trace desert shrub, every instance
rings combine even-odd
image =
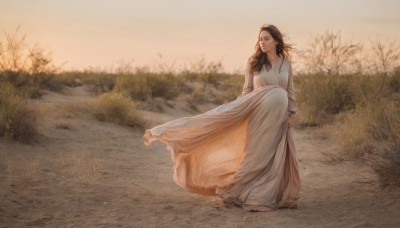
[[[118,75],[113,73],[101,72],[93,72],[89,71],[79,72],[71,71],[69,72],[63,72],[56,75],[54,79],[60,84],[65,86],[74,87],[84,85],[88,85],[90,90],[95,93],[98,94],[111,91],[114,87],[117,80]]]
[[[220,81],[218,88],[217,86],[216,98],[214,103],[219,104],[227,103],[228,102],[237,99],[241,94],[243,86],[244,80],[244,76],[239,74],[222,74],[220,78],[221,83]]]
[[[396,187],[400,187],[400,164],[399,159],[389,158],[388,159],[380,160],[380,162],[378,162],[374,161],[373,167],[379,176],[382,187],[388,189],[392,189]]]
[[[99,121],[113,122],[118,124],[132,127],[136,127],[143,130],[146,126],[146,122],[136,111],[136,103],[119,93],[111,92],[103,94],[98,97],[94,106],[93,114]]]
[[[391,77],[389,81],[389,88],[390,88],[392,92],[400,92],[400,67],[397,67],[394,72],[394,73]]]
[[[10,83],[2,82],[0,85],[0,136],[10,140],[14,140],[23,142],[28,143],[34,142],[37,138],[38,134],[37,125],[38,119],[38,115],[35,109],[28,104],[26,100],[24,100],[19,96],[17,91],[14,86]]]
[[[341,121],[342,128],[338,133],[339,138],[345,152],[353,158],[363,158],[375,169],[380,176],[382,183],[385,187],[390,186],[400,186],[400,103],[387,100],[379,102],[377,101],[370,102],[366,105],[358,107],[352,112],[344,115],[345,116]]]
[[[61,84],[65,86],[74,87],[82,85],[83,72],[74,72],[70,71],[68,72],[62,72],[56,75],[55,80],[59,82]]]
[[[351,109],[355,107],[353,80],[352,76],[331,76],[323,74],[312,74],[310,75],[302,75],[300,80],[295,85],[297,100],[301,107],[302,124],[307,125],[320,125],[334,121],[334,115],[347,110]]]
[[[400,150],[400,102],[393,102],[387,101],[382,103],[371,108],[372,112],[372,118],[370,124],[369,133],[375,138],[382,141],[386,141],[392,143],[393,146],[398,146]]]
[[[39,98],[43,94],[42,90],[47,89],[53,91],[58,92],[62,90],[62,84],[54,80],[54,74],[46,73],[42,73],[32,74],[25,72],[21,71],[17,72],[11,71],[4,71],[0,73],[0,82],[7,82],[12,84],[24,97],[29,98]]]
[[[182,93],[190,94],[188,95],[191,96],[187,98],[188,102],[193,102],[194,105],[197,105],[209,102],[209,103],[220,104],[226,103],[235,99],[240,95],[243,85],[244,80],[244,76],[240,74],[217,73],[213,74],[213,83],[209,82],[205,88],[204,85],[204,81],[198,76],[196,72],[185,72],[178,77],[185,79],[184,80],[184,85],[190,89],[183,90]]]
[[[184,81],[188,82],[192,82],[197,81],[199,77],[198,74],[199,73],[188,71],[189,70],[184,70],[186,71],[183,71],[179,73],[179,77],[183,79]]]
[[[382,79],[379,75],[373,75],[351,75],[353,85],[353,89],[354,93],[353,99],[356,104],[364,106],[368,104],[368,103],[372,101],[379,100],[380,97],[385,97],[385,95],[387,95],[388,90],[381,91],[380,86]]]
[[[361,61],[358,54],[362,51],[362,46],[360,43],[342,39],[341,32],[339,31],[335,32],[331,31],[327,31],[312,38],[301,52],[300,58],[304,64],[306,70],[310,73],[334,75],[342,75],[347,73],[360,71],[361,65]]]
[[[0,72],[0,83],[2,83],[11,84],[14,88],[16,93],[20,96],[24,98],[38,98],[42,96],[43,92],[42,93],[42,88],[40,84],[36,84],[33,82],[33,78],[28,73],[20,72],[15,72],[8,71],[4,72]]]
[[[175,97],[181,92],[177,89],[183,85],[180,83],[179,78],[172,74],[166,73],[155,73],[138,71],[134,74],[122,75],[118,77],[114,91],[128,94],[132,99],[141,101],[148,100],[157,97],[162,97],[166,99],[171,99]]]
[[[115,74],[103,72],[95,73],[97,72],[86,72],[82,75],[81,79],[83,84],[91,85],[94,86],[93,91],[97,93],[100,93],[112,91],[116,83],[117,79],[117,75]]]
[[[54,80],[54,76],[58,68],[53,65],[51,56],[37,45],[30,46],[26,41],[26,35],[19,35],[19,26],[13,34],[4,32],[4,38],[0,42],[0,65],[1,81],[5,80],[9,82],[19,89],[28,89],[32,88],[47,89],[54,91],[58,91],[62,88],[61,85]],[[36,92],[34,96],[39,96]]]
[[[208,100],[207,101],[207,97],[204,93],[202,87],[196,87],[192,93],[190,95],[190,100],[186,100],[189,102],[193,104],[193,105],[197,105],[206,103]]]

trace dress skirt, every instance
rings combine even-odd
[[[292,128],[287,127],[288,113],[288,95],[286,90],[278,85],[269,85],[257,89],[232,101],[196,116],[177,119],[146,130],[144,137],[145,144],[150,148],[153,141],[158,140],[166,144],[171,156],[174,168],[173,178],[176,183],[189,191],[199,194],[218,197],[228,204],[238,204],[248,211],[257,206],[263,205],[273,209],[296,206],[299,200],[300,186],[300,180],[295,148],[292,136]]]

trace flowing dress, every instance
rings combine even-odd
[[[158,140],[166,144],[170,152],[174,167],[173,180],[186,190],[199,194],[219,197],[224,203],[241,205],[247,212],[261,205],[274,209],[297,206],[300,192],[300,180],[295,147],[292,136],[292,128],[287,125],[290,110],[295,113],[298,109],[295,99],[295,93],[292,76],[292,68],[290,60],[280,58],[280,62],[268,69],[264,66],[258,74],[251,75],[247,64],[242,95],[236,99],[201,114],[191,117],[183,117],[146,130],[144,137],[144,144],[151,148],[151,144],[154,140]]]

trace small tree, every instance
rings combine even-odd
[[[386,45],[381,42],[380,40],[375,40],[377,41],[371,42],[372,52],[373,56],[375,57],[373,65],[377,73],[379,73],[385,76],[388,76],[390,72],[393,72],[394,68],[399,65],[400,55],[400,44],[395,40],[391,42]]]
[[[15,72],[22,71],[25,69],[27,58],[28,53],[25,47],[26,34],[20,37],[18,35],[19,29],[19,25],[16,30],[13,34],[9,34],[4,31],[5,40],[0,42],[0,71],[13,71]]]
[[[306,68],[311,73],[325,73],[329,75],[337,75],[354,71],[359,72],[361,67],[361,62],[357,55],[361,52],[362,48],[361,44],[351,42],[342,40],[340,32],[326,32],[323,34],[317,36],[311,40],[307,46],[302,52],[300,56]]]
[[[33,75],[41,74],[46,73],[54,73],[57,69],[52,63],[52,57],[37,45],[29,47],[26,42],[26,35],[20,35],[19,33],[20,27],[18,26],[14,33],[11,34],[4,32],[4,39],[2,42],[0,39],[0,71],[22,72],[29,73]]]
[[[383,80],[381,81],[380,90],[381,94],[384,87],[385,81],[388,75],[392,72],[394,72],[395,67],[399,65],[400,55],[400,45],[396,40],[391,42],[386,45],[379,40],[375,40],[377,41],[371,42],[372,54],[373,55],[372,62],[373,67],[376,73],[383,76]]]

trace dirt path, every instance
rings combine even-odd
[[[237,207],[226,208],[218,206],[214,199],[193,194],[182,189],[173,182],[170,156],[163,144],[156,142],[151,151],[143,145],[141,132],[109,123],[103,123],[84,116],[62,117],[46,113],[40,131],[42,135],[38,144],[26,145],[15,143],[8,143],[0,138],[0,227],[193,227],[400,227],[400,193],[381,190],[374,172],[368,167],[358,162],[342,160],[333,141],[318,139],[316,129],[295,129],[295,141],[298,153],[302,184],[300,206],[295,210],[284,209],[265,213],[248,213]],[[50,113],[66,102],[72,102],[94,99],[80,87],[71,91],[69,95],[49,93],[36,103]],[[156,119],[157,114],[147,112],[146,116],[162,122],[186,114],[181,111],[177,116],[170,110]]]

